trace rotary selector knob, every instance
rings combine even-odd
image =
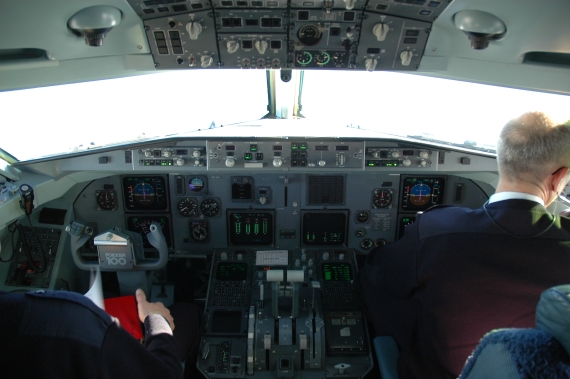
[[[200,166],[201,162],[200,159],[196,159],[194,162],[195,167],[196,166]]]
[[[226,157],[225,163],[226,167],[233,167],[235,164],[235,159],[230,157],[228,157],[227,159]]]
[[[233,53],[237,51],[239,47],[239,43],[236,41],[228,41],[227,43],[227,47],[228,53],[232,54]]]
[[[423,159],[421,161],[420,159],[419,165],[422,167],[426,167],[427,165],[427,161]]]
[[[403,160],[402,163],[405,166],[410,166],[411,164],[411,160],[407,158]]]
[[[397,158],[401,156],[399,155],[401,155],[399,151],[393,151],[391,155],[392,157]]]
[[[186,161],[182,158],[177,158],[175,162],[177,166],[183,166],[185,162]]]
[[[377,40],[381,42],[384,41],[389,31],[389,26],[385,23],[377,23],[373,28],[373,33],[377,38]]]
[[[227,260],[228,259],[228,255],[227,252],[222,252],[220,257],[222,261],[223,260]]]
[[[381,156],[380,152],[377,151],[372,154],[374,158],[380,158],[380,154]]]
[[[186,29],[189,34],[190,39],[193,40],[197,40],[199,35],[202,31],[202,26],[199,22],[193,21],[186,25]]]
[[[199,150],[195,150],[194,152],[193,150],[192,156],[195,158],[200,158],[201,156],[201,152]]]
[[[328,252],[324,252],[322,255],[322,259],[324,260],[328,260],[329,258],[329,254]]]
[[[400,54],[401,64],[404,66],[409,66],[411,62],[412,56],[413,58],[413,53],[407,49]]]
[[[259,198],[259,200],[260,204],[265,204],[267,202],[267,198],[263,196]]]
[[[426,151],[421,151],[419,154],[420,157],[423,158],[427,158],[429,157],[429,153]]]
[[[153,156],[153,152],[149,150],[146,150],[144,153],[145,157],[151,157]]]
[[[274,158],[273,161],[273,166],[276,167],[281,167],[283,163],[281,158]]]
[[[268,43],[265,41],[256,41],[255,43],[255,47],[259,53],[260,54],[264,54],[268,46]]]
[[[318,164],[320,167],[324,167],[326,165],[326,161],[322,160],[320,160],[319,159]]]
[[[205,55],[201,57],[201,66],[204,68],[209,67],[213,62],[213,57],[210,55]]]
[[[365,64],[366,70],[370,72],[374,71],[377,65],[377,59],[372,58],[368,58],[367,60],[366,58]]]
[[[171,151],[165,151],[162,153],[163,157],[167,157],[165,158],[171,157],[172,153]]]

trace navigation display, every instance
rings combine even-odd
[[[401,209],[404,211],[419,211],[427,209],[435,205],[443,203],[443,199],[445,186],[445,179],[442,177],[404,177],[402,183],[402,196]]]
[[[168,210],[166,178],[162,176],[127,176],[123,178],[123,188],[125,207],[127,211],[148,210]]]
[[[314,212],[310,211],[303,212],[302,223],[302,241],[304,246],[325,246],[329,245],[342,246],[346,245],[346,235],[348,215],[348,211],[332,211],[328,212],[318,211]]]
[[[229,245],[236,246],[252,245],[259,246],[272,246],[274,242],[274,212],[264,211],[260,212],[250,211],[232,211],[228,211]]]
[[[325,281],[351,281],[353,278],[352,274],[352,270],[350,264],[344,263],[322,263],[322,276]]]

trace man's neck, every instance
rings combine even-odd
[[[549,201],[550,193],[544,186],[533,183],[518,180],[514,181],[509,181],[500,179],[496,189],[495,193],[508,192],[515,192],[524,193],[536,196],[543,200],[544,204]]]

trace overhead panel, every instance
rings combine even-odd
[[[386,71],[416,71],[421,61],[433,22],[447,6],[447,2],[423,0],[323,0],[311,1],[261,0],[215,0],[211,2],[195,0],[127,0],[144,22],[156,69],[197,69],[204,68],[283,69],[287,68]]]

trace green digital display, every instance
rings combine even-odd
[[[323,263],[322,268],[322,274],[324,281],[350,281],[353,279],[352,270],[350,264],[346,263]]]

